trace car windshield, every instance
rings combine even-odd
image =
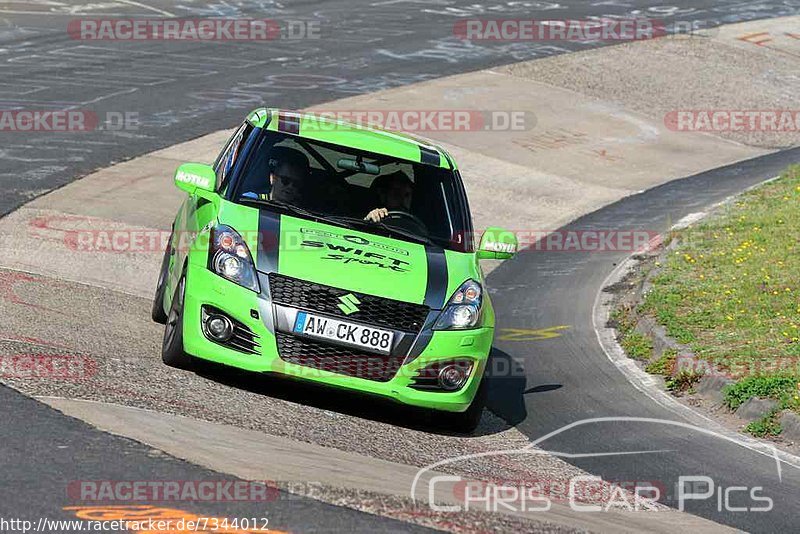
[[[238,203],[282,210],[291,214],[404,240],[436,245],[457,250],[464,250],[465,228],[464,202],[452,171],[445,169],[358,150],[273,132],[265,132],[236,182],[230,198]]]

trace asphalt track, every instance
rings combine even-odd
[[[5,2],[0,5],[0,108],[29,110],[86,109],[102,117],[135,112],[139,124],[117,129],[108,122],[94,132],[65,134],[0,132],[1,214],[100,167],[236,124],[246,111],[264,104],[292,108],[482,68],[577,50],[604,43],[464,43],[453,36],[452,24],[461,17],[581,18],[610,15],[689,20],[710,25],[799,13],[798,0],[753,3],[733,1],[672,1],[672,8],[656,1],[538,2],[457,2],[448,0],[363,2],[336,0],[282,3],[255,0],[235,2],[114,2],[82,6],[74,2]],[[523,255],[494,274],[490,283],[509,300],[500,307],[500,320],[511,326],[548,323],[573,325],[566,335],[528,347],[500,341],[498,348],[522,362],[527,374],[525,405],[505,394],[496,408],[533,438],[581,417],[637,413],[666,419],[667,415],[631,388],[600,352],[589,321],[592,301],[614,257]],[[60,511],[48,483],[54,472],[72,473],[72,480],[93,472],[96,478],[149,480],[161,473],[184,470],[186,480],[201,477],[191,466],[146,455],[126,441],[105,436],[1,388],[3,410],[14,416],[2,419],[3,496],[0,511],[7,518],[24,511],[55,517]],[[648,456],[646,466],[634,460],[579,460],[579,465],[615,481],[648,474],[647,479],[670,480],[677,474],[709,474],[730,484],[751,484],[766,478],[774,486],[773,464],[725,446],[681,431],[637,427],[593,430],[571,440],[564,436],[551,447],[580,448],[588,442],[604,448],[650,445],[680,451],[662,457]],[[190,17],[262,17],[320,21],[321,39],[251,43],[84,42],[71,40],[64,31],[69,20],[83,16],[130,17],[167,15]],[[685,193],[675,184],[623,202],[575,223],[584,226],[594,221],[612,227],[628,224],[654,225],[770,175],[764,165],[735,174],[693,179]],[[785,473],[781,492],[770,492],[778,508],[766,521],[758,514],[725,515],[721,520],[758,531],[790,526],[798,505],[796,474]],[[354,512],[339,510],[338,520],[323,523],[329,528],[363,521],[366,529],[378,528]],[[312,529],[322,506],[291,511]],[[69,435],[76,456],[48,447],[58,435]],[[675,204],[674,213],[655,199],[665,191],[673,191],[664,199]],[[690,511],[716,518],[708,507]],[[517,291],[527,282],[533,294]],[[118,462],[121,455],[135,461]]]
[[[592,319],[594,301],[608,275],[629,252],[522,252],[512,261],[506,262],[489,276],[499,323],[508,328],[530,329],[532,325],[570,326],[558,337],[535,341],[496,341],[499,358],[510,358],[520,377],[495,377],[491,409],[534,440],[572,423],[598,417],[634,417],[683,422],[679,416],[644,397],[609,360],[599,345]],[[621,453],[639,451],[665,451],[651,454],[566,458],[569,462],[612,482],[652,482],[665,489],[665,504],[678,508],[676,490],[678,477],[705,476],[712,478],[716,489],[740,486],[764,488],[762,494],[775,501],[771,512],[732,512],[731,507],[751,507],[763,505],[741,494],[732,494],[730,507],[718,505],[717,495],[705,500],[687,501],[686,511],[751,532],[796,532],[800,519],[800,469],[784,466],[780,479],[775,460],[694,428],[651,422],[611,421],[586,424],[557,434],[540,445],[548,450],[571,454]],[[663,232],[684,216],[701,211],[735,193],[779,174],[785,167],[800,160],[800,149],[792,149],[672,182],[622,200],[570,223],[564,230],[630,230]]]

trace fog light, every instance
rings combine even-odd
[[[233,325],[227,317],[220,315],[209,315],[206,321],[206,329],[210,337],[219,342],[226,342],[233,336]]]
[[[468,369],[462,365],[454,364],[450,364],[441,368],[438,377],[439,385],[444,389],[450,391],[454,391],[463,387],[466,382],[468,375]]]

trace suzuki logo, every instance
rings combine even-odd
[[[337,305],[341,311],[347,315],[355,313],[359,311],[359,308],[356,306],[361,302],[351,293],[340,297],[338,299],[341,303]]]

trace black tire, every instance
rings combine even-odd
[[[162,324],[166,324],[168,315],[164,310],[164,300],[166,288],[166,283],[168,275],[169,260],[171,255],[172,243],[172,236],[171,236],[163,257],[151,312],[151,317],[154,322]]]
[[[461,434],[471,434],[475,431],[479,424],[487,401],[488,381],[483,376],[475,397],[467,410],[459,413],[449,413],[447,419],[447,425],[448,429]]]
[[[183,327],[184,305],[186,281],[186,273],[184,272],[181,276],[176,288],[166,323],[162,347],[162,361],[169,366],[181,369],[191,369],[192,365],[192,358],[184,351],[183,338]]]

